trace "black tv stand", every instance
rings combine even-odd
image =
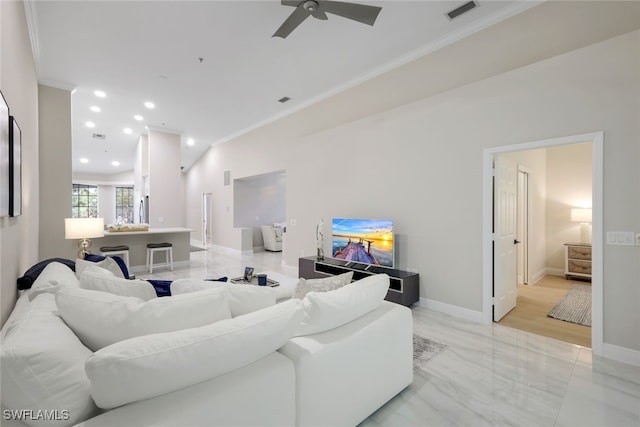
[[[358,280],[376,274],[385,273],[390,276],[390,286],[385,299],[389,301],[401,304],[406,306],[410,306],[419,300],[419,274],[405,271],[383,267],[329,258],[319,260],[314,256],[310,257],[299,258],[299,277],[310,279],[327,277],[353,271],[354,275],[352,280]]]

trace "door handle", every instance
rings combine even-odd
[[[521,243],[519,240],[515,239],[514,240],[514,244],[517,244]]]

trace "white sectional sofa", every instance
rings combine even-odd
[[[292,300],[276,304],[273,289],[197,281],[177,282],[174,297],[157,298],[133,288],[146,286],[142,281],[122,282],[124,292],[120,292],[113,279],[107,288],[111,293],[87,291],[82,278],[76,283],[58,266],[53,272],[45,270],[40,284],[23,294],[2,330],[1,360],[3,425],[25,425],[9,418],[21,418],[28,425],[78,425],[88,427],[121,426],[355,426],[412,382],[412,322],[410,309],[383,300],[388,282],[387,275],[378,275],[326,292],[310,292],[301,300]],[[117,336],[126,316],[155,309],[167,316],[174,316],[204,298],[226,298],[227,307],[214,308],[227,317],[210,323],[203,314],[202,326],[173,330],[123,339]],[[114,326],[96,334],[108,341],[97,344],[100,349],[87,349],[85,333],[78,327],[84,311],[95,315],[90,321]],[[77,304],[74,299],[87,297],[87,304]],[[138,328],[144,331],[146,319],[140,319]],[[99,281],[95,276],[91,282],[95,290]],[[113,294],[130,292],[135,298]],[[208,286],[215,290],[197,290]],[[127,300],[123,307],[118,298]]]

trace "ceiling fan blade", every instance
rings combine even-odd
[[[325,12],[321,9],[317,9],[310,13],[315,18],[321,20],[328,20],[328,18]]]
[[[304,0],[282,0],[281,3],[283,5],[297,7],[301,4],[304,3]]]
[[[378,7],[353,3],[349,3],[334,1],[319,1],[320,6],[325,12],[333,14],[359,22],[370,25],[374,24],[382,8]]]
[[[278,37],[285,38],[307,18],[311,15],[307,10],[303,8],[302,4],[297,7],[273,35],[272,37]]]

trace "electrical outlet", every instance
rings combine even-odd
[[[635,237],[636,237],[635,243],[636,241],[636,246],[640,246],[640,232],[637,232]]]

